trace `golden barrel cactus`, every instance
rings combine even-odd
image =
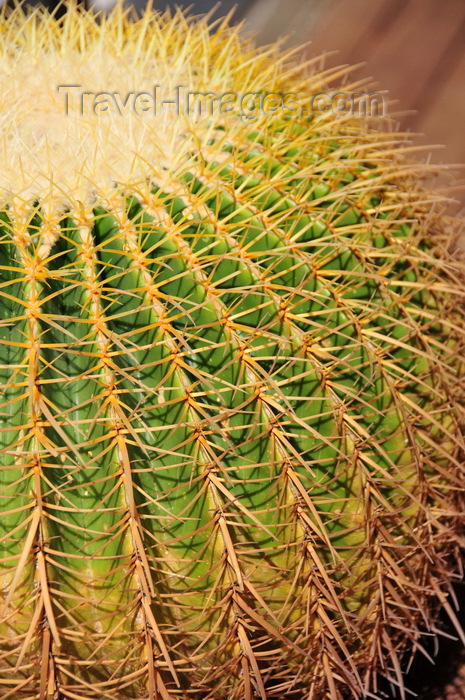
[[[463,527],[464,361],[465,332],[461,267],[451,250],[457,226],[443,214],[440,198],[422,187],[423,169],[407,158],[405,141],[382,120],[307,108],[311,97],[334,93],[344,71],[322,72],[295,63],[276,47],[256,50],[223,20],[217,24],[148,12],[136,20],[119,5],[108,18],[71,8],[61,20],[39,9],[26,15],[21,8],[0,17],[1,139],[0,268],[0,698],[52,700],[186,700],[374,697],[380,673],[402,687],[402,659],[432,630],[439,605],[455,617],[448,596],[458,574]],[[197,109],[185,102],[193,92]]]

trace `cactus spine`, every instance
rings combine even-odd
[[[96,699],[340,698],[376,692],[379,672],[402,685],[401,662],[405,651],[417,648],[422,632],[432,632],[438,604],[453,612],[447,597],[459,567],[463,518],[463,362],[465,338],[461,268],[450,251],[455,225],[439,210],[437,197],[419,187],[422,170],[406,158],[402,138],[355,117],[263,115],[252,121],[236,117],[166,113],[152,120],[136,115],[65,115],[57,84],[88,84],[95,89],[143,87],[164,80],[166,90],[184,82],[197,90],[291,92],[309,96],[338,80],[340,73],[303,72],[275,48],[259,52],[240,40],[237,30],[150,12],[132,22],[120,6],[102,22],[74,7],[60,22],[39,10],[26,18],[20,9],[1,21],[1,74],[11,76],[2,98],[3,141],[0,252],[0,696],[5,698]]]

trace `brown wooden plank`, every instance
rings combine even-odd
[[[373,50],[367,57],[371,74],[379,80],[386,76],[386,85],[393,97],[401,100],[401,108],[409,109],[414,108],[416,102],[424,90],[428,90],[430,77],[435,67],[456,33],[457,27],[461,25],[465,18],[465,3],[461,0],[447,0],[441,3],[436,0],[410,0],[405,9],[385,34],[381,33],[373,39]],[[356,61],[361,60],[364,47],[360,44],[355,55],[349,58]]]
[[[455,33],[444,52],[436,63],[429,76],[426,86],[413,105],[413,107],[418,113],[418,117],[413,119],[412,123],[419,123],[423,120],[430,110],[434,110],[439,95],[445,86],[450,80],[454,81],[459,92],[463,93],[463,89],[465,84],[465,74],[457,69],[462,60],[465,50],[465,18],[462,22],[457,24]]]
[[[465,163],[465,52],[463,52],[453,71],[442,85],[437,85],[434,103],[431,107],[418,122],[418,127],[425,135],[425,141],[438,144],[444,144],[445,148],[434,154],[434,162]]]
[[[345,63],[354,64],[366,61],[367,67],[364,71],[375,79],[381,89],[388,89],[392,98],[400,100],[400,109],[413,109],[428,84],[429,78],[457,30],[465,18],[465,3],[461,0],[402,0],[389,0],[388,4],[379,1],[358,0],[354,3],[339,2],[319,20],[310,33],[310,38],[315,37],[311,51],[319,52],[325,48],[339,50],[338,56],[328,58],[328,64]]]
[[[289,37],[285,45],[289,46],[305,43],[314,24],[322,13],[326,11],[328,6],[328,0],[256,0],[242,13],[246,20],[246,29],[256,35],[256,39],[259,44],[268,44],[281,37]]]
[[[312,54],[316,55],[330,51],[339,51],[342,60],[337,59],[339,63],[344,63],[357,45],[363,32],[367,29],[380,13],[386,12],[386,8],[396,4],[399,0],[353,0],[332,0],[322,11],[319,18],[310,30],[308,37],[312,42],[310,49]]]

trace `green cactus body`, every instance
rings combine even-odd
[[[421,632],[431,630],[438,601],[445,605],[461,542],[463,352],[465,339],[459,266],[447,249],[451,226],[416,183],[418,174],[392,145],[392,137],[368,130],[365,120],[314,115],[286,118],[283,114],[249,123],[236,117],[192,120],[172,166],[148,167],[145,179],[116,179],[108,189],[96,185],[85,201],[62,185],[5,196],[0,233],[0,591],[0,696],[9,698],[164,698],[336,698],[375,690],[379,671],[401,682],[399,659]],[[192,53],[189,71],[216,71],[220,85],[256,87],[263,78],[276,91],[290,81],[294,90],[318,89],[320,76],[305,77],[282,66],[270,79],[266,56],[239,46],[237,33],[222,26],[209,36],[205,24],[189,25],[180,13],[170,21],[149,13],[138,23],[127,22],[120,7],[102,28],[91,16],[72,10],[61,27],[46,15],[26,24],[19,11],[3,24],[3,52],[6,57],[13,37],[28,50],[84,57],[113,40],[114,50],[143,64],[155,33],[166,66],[185,64],[185,43]],[[71,33],[72,22],[89,34]],[[50,27],[57,46],[49,49]]]

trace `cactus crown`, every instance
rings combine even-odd
[[[97,193],[112,194],[116,183],[142,185],[147,178],[160,182],[171,179],[167,174],[184,167],[189,154],[208,144],[214,125],[192,108],[189,113],[167,103],[175,97],[178,86],[201,92],[286,92],[292,89],[299,71],[296,67],[283,68],[286,58],[274,47],[262,53],[241,41],[237,30],[228,26],[227,18],[210,24],[205,19],[190,23],[180,10],[173,17],[148,11],[140,21],[132,21],[128,10],[119,3],[110,16],[97,21],[93,15],[71,7],[63,19],[55,20],[38,9],[26,15],[19,7],[10,17],[0,17],[0,73],[2,77],[2,191],[30,197],[55,194],[58,199],[87,201]],[[157,113],[146,111],[144,118],[134,104],[134,95],[144,92],[151,96],[158,85]],[[89,94],[117,95],[115,109],[93,109]],[[226,120],[231,137],[243,131],[243,120],[232,117]],[[315,77],[312,91],[322,83],[320,77]]]
[[[421,633],[434,630],[434,610],[440,602],[454,616],[447,598],[462,543],[463,362],[465,339],[460,267],[449,250],[455,226],[435,207],[437,197],[419,187],[422,169],[406,159],[403,138],[357,117],[263,115],[252,122],[235,117],[165,113],[158,118],[65,115],[56,84],[83,84],[94,91],[147,89],[147,83],[186,84],[196,90],[316,93],[344,74],[298,69],[274,47],[259,52],[240,40],[237,30],[150,12],[135,22],[119,7],[105,19],[72,8],[60,23],[39,9],[26,18],[20,9],[0,21],[0,72],[11,74],[3,99],[2,201],[0,243],[0,615],[0,685],[7,697],[141,699],[337,698],[375,692],[379,671],[402,685],[400,660],[406,647],[417,648]]]

